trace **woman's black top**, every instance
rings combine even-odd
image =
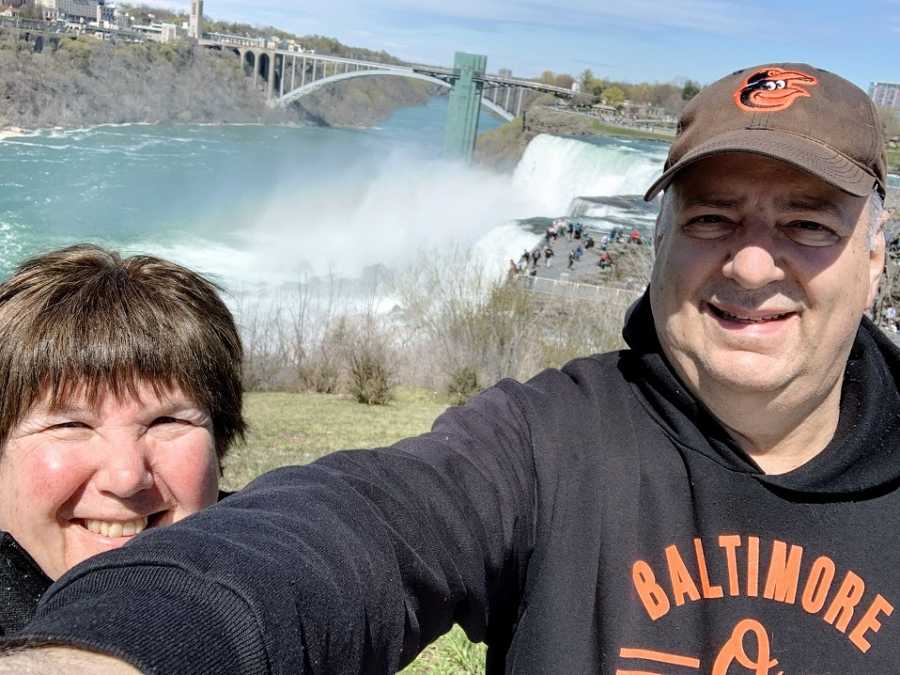
[[[31,620],[40,599],[53,582],[43,571],[23,547],[8,532],[0,531],[0,636],[10,634],[23,628]],[[234,493],[219,490],[218,501]]]
[[[3,531],[0,535],[0,635],[7,635],[23,628],[31,619],[41,597],[52,583],[51,579],[46,575],[32,558],[9,533]]]

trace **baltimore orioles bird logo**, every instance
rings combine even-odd
[[[816,78],[800,71],[786,70],[775,66],[755,72],[745,79],[733,96],[736,105],[745,112],[773,112],[782,111],[791,106],[796,99],[812,95],[803,86],[815,86],[818,82]]]

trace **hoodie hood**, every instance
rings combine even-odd
[[[833,439],[816,457],[791,472],[778,475],[765,475],[754,460],[740,448],[722,424],[680,381],[664,355],[656,333],[648,294],[644,293],[629,312],[623,334],[632,351],[624,374],[648,403],[649,412],[674,440],[687,449],[701,453],[732,470],[753,474],[772,489],[820,500],[858,499],[892,489],[900,483],[900,391],[900,352],[872,322],[863,318],[847,363],[842,391],[838,426]]]

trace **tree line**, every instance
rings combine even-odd
[[[401,60],[383,50],[378,51],[345,45],[335,38],[321,35],[308,35],[302,36],[271,26],[256,26],[243,22],[225,21],[204,17],[204,32],[225,34],[253,38],[273,39],[286,41],[293,40],[299,43],[306,49],[311,49],[321,54],[379,62],[400,64]],[[132,17],[133,22],[144,24],[153,21],[179,24],[189,19],[187,13],[139,4],[119,3],[119,9]]]
[[[88,38],[62,39],[57,50],[48,48],[35,54],[31,44],[8,32],[0,35],[0,125],[36,128],[58,126],[71,127],[113,122],[118,123],[153,121],[199,122],[235,122],[258,121],[272,114],[235,57],[211,50],[202,49],[188,43],[160,44],[149,42],[137,44],[114,44]]]
[[[546,69],[536,80],[543,83],[570,89],[577,83],[579,94],[575,101],[576,105],[591,105],[599,103],[617,108],[623,107],[626,102],[637,105],[648,105],[662,109],[674,115],[678,114],[687,102],[700,91],[701,85],[697,82],[689,79],[682,84],[650,82],[630,83],[595,76],[591,69],[586,69],[577,78],[567,73],[555,73]]]

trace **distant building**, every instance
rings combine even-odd
[[[203,0],[192,0],[191,5],[191,11],[189,21],[189,37],[200,40],[203,36]]]
[[[162,23],[161,26],[162,31],[160,37],[162,43],[169,43],[174,42],[178,39],[179,35],[178,27],[174,24],[168,23]]]
[[[880,106],[900,109],[900,83],[872,82],[869,89],[869,95],[875,104]]]
[[[53,20],[63,20],[91,22],[101,20],[105,13],[111,21],[113,17],[112,8],[105,7],[105,0],[36,0],[36,5],[42,9],[45,18]]]
[[[503,69],[499,69],[498,74],[499,77],[508,79],[512,79],[513,75],[511,69],[501,68]]]
[[[115,24],[115,17],[116,11],[113,6],[100,3],[98,3],[96,7],[96,20],[99,25],[107,26],[111,24]]]
[[[163,24],[155,23],[144,25],[132,25],[131,30],[145,39],[157,42],[162,42],[163,32]]]

